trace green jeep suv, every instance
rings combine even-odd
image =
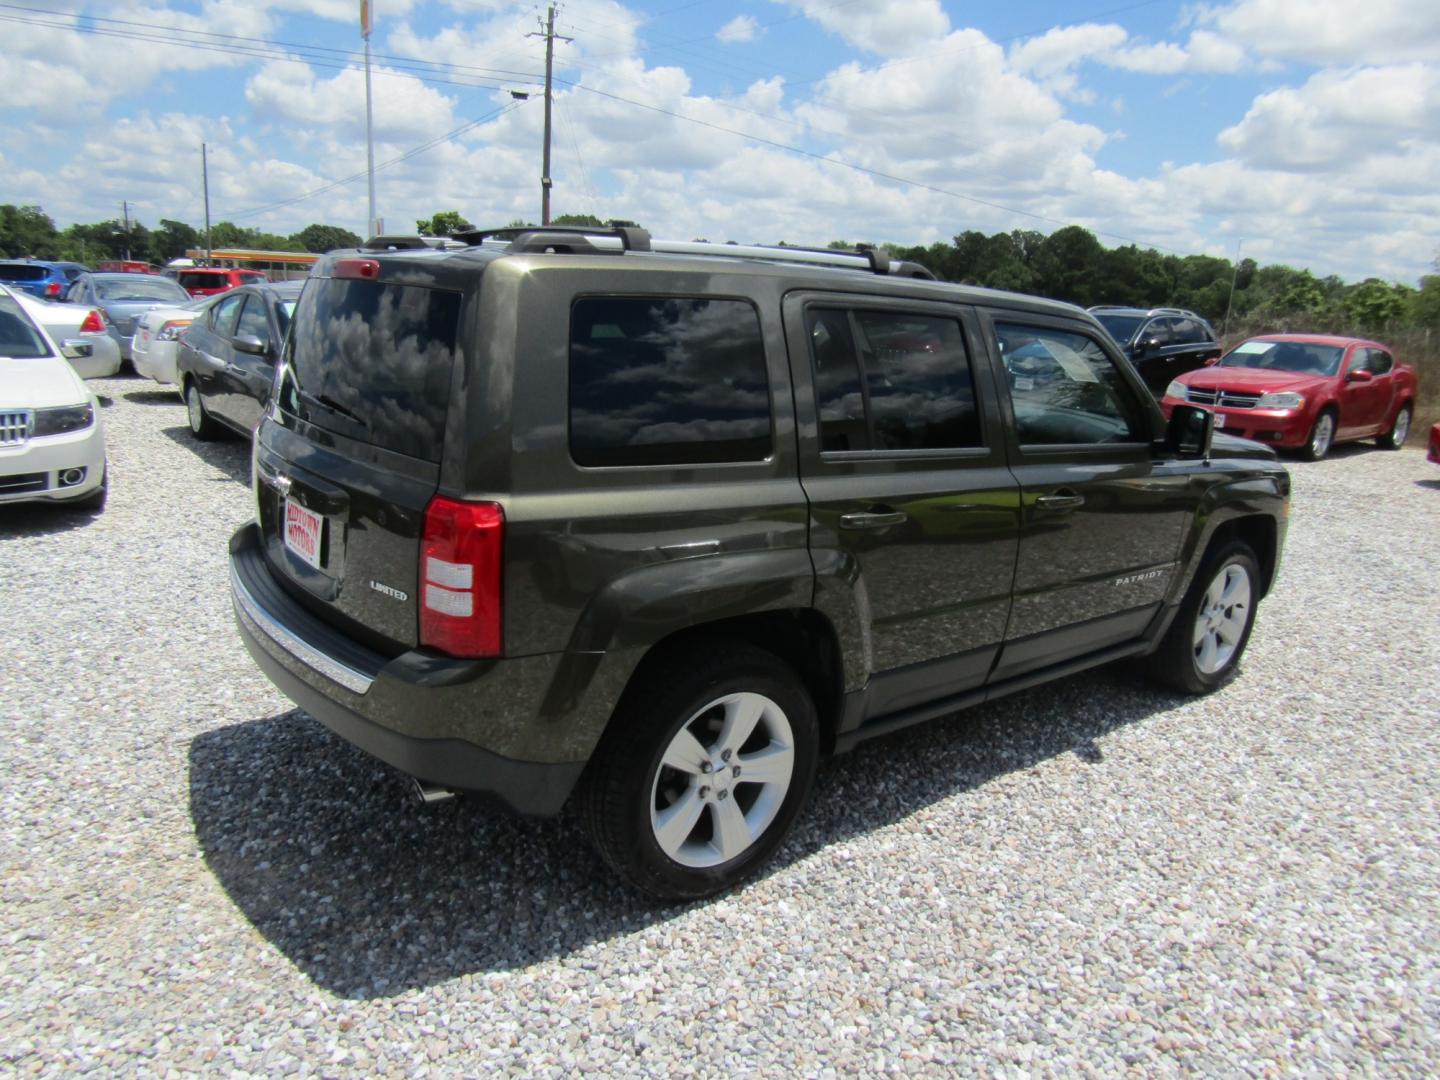
[[[231,540],[232,588],[238,626],[257,664],[299,706],[346,739],[415,778],[424,796],[486,792],[521,814],[550,815],[572,801],[606,863],[639,888],[668,899],[708,896],[751,874],[777,847],[804,806],[822,754],[1103,662],[1140,655],[1163,683],[1196,694],[1231,680],[1281,556],[1290,480],[1269,449],[1214,433],[1210,413],[1180,405],[1169,422],[1098,322],[1072,305],[936,282],[921,268],[882,255],[652,241],[642,229],[473,232],[461,248],[356,249],[322,257],[301,296],[253,447],[257,517]]]

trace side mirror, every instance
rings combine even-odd
[[[268,345],[253,334],[241,334],[232,338],[232,346],[239,351],[253,355],[262,356],[267,355],[269,351]]]
[[[70,360],[88,358],[93,356],[93,346],[91,342],[80,340],[65,340],[60,345],[61,355]]]
[[[1215,414],[1206,409],[1190,405],[1177,404],[1173,406],[1164,439],[1165,447],[1178,457],[1209,459],[1215,426]]]
[[[1354,369],[1347,372],[1347,381],[1352,382],[1366,383],[1372,381],[1374,377],[1373,373],[1367,369]]]

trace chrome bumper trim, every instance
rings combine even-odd
[[[257,629],[285,651],[320,674],[360,696],[366,694],[373,683],[373,678],[350,667],[311,645],[283,626],[261,607],[245,586],[232,565],[230,574],[232,595],[237,611],[249,620]]]

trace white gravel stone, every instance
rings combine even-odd
[[[810,809],[766,876],[713,902],[666,910],[623,890],[600,868],[573,821],[517,822],[469,801],[425,809],[409,801],[404,781],[292,708],[251,663],[231,625],[225,542],[252,511],[244,442],[193,443],[177,398],[138,379],[103,380],[114,490],[98,518],[46,508],[0,507],[0,590],[5,613],[0,755],[0,1072],[162,1076],[213,1070],[239,1076],[921,1075],[1434,1074],[1440,1070],[1440,692],[1440,471],[1414,449],[1341,448],[1321,464],[1293,463],[1294,515],[1278,588],[1264,604],[1239,681],[1204,700],[1164,695],[1114,669],[1085,674],[868,745],[823,766]]]

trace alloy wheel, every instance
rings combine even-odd
[[[1317,421],[1310,440],[1310,452],[1312,457],[1317,460],[1323,457],[1328,450],[1333,438],[1335,424],[1333,416],[1328,412],[1321,415]]]
[[[726,695],[703,707],[681,725],[666,748],[652,785],[650,807],[651,828],[656,842],[670,859],[689,868],[717,867],[740,856],[759,839],[778,814],[789,790],[795,766],[794,735],[787,715],[775,701],[759,693],[741,692]]]
[[[1249,619],[1251,602],[1251,578],[1242,566],[1230,563],[1221,568],[1205,592],[1195,622],[1192,642],[1196,667],[1203,674],[1212,675],[1224,668],[1232,659],[1243,640]]]
[[[1411,416],[1409,407],[1400,410],[1395,419],[1390,438],[1390,444],[1399,448],[1407,439]]]
[[[202,429],[206,418],[198,391],[192,383],[187,389],[185,396],[188,418],[192,432],[199,433]]]

